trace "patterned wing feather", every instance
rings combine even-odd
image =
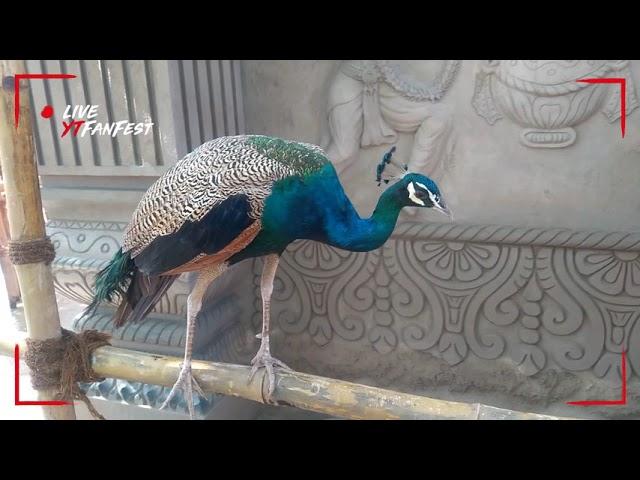
[[[274,182],[292,175],[306,175],[321,168],[329,162],[320,147],[314,145],[288,141],[266,136],[244,135],[231,137],[222,137],[205,143],[179,161],[152,185],[142,198],[124,234],[123,251],[131,253],[132,258],[138,256],[158,238],[175,234],[186,225],[197,225],[214,209],[230,198],[247,198],[247,221],[240,221],[238,225],[244,227],[261,217],[265,199],[270,193]],[[145,261],[149,271],[158,270],[151,267],[153,259]],[[162,250],[167,251],[171,243],[165,243]],[[157,252],[149,257],[160,258]],[[180,261],[189,261],[186,254]],[[217,241],[216,245],[221,247],[224,242]],[[209,232],[202,235],[212,235],[210,224]]]

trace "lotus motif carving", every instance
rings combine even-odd
[[[560,148],[572,145],[576,139],[576,132],[573,127],[583,122],[598,111],[602,111],[611,123],[620,118],[620,96],[616,86],[582,83],[577,80],[586,78],[623,77],[627,78],[627,116],[638,106],[635,90],[628,66],[628,61],[612,60],[506,60],[502,61],[490,61],[482,65],[476,77],[476,86],[472,103],[478,114],[493,124],[504,115],[523,127],[520,138],[524,145],[535,148]]]

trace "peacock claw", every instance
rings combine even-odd
[[[195,419],[195,411],[193,399],[193,390],[195,390],[200,396],[205,397],[206,395],[194,377],[193,377],[191,365],[182,364],[180,373],[177,380],[173,386],[169,394],[159,409],[162,410],[167,406],[172,398],[176,395],[179,388],[183,390],[190,417],[191,420]]]
[[[252,368],[249,377],[248,383],[251,383],[255,375],[260,368],[265,368],[267,373],[268,389],[268,394],[266,400],[270,400],[275,390],[275,384],[276,386],[274,368],[278,368],[284,370],[293,370],[283,362],[271,356],[269,352],[260,348],[256,356],[251,361]]]

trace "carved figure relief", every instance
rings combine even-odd
[[[361,148],[396,143],[399,133],[415,133],[414,142],[408,161],[410,168],[436,178],[452,154],[454,143],[451,113],[439,103],[455,79],[460,61],[454,60],[443,61],[433,73],[434,64],[430,61],[352,60],[343,62],[330,88],[328,104],[329,128],[331,139],[325,150],[340,172],[347,166],[349,161]]]
[[[472,104],[477,113],[492,125],[505,115],[524,128],[519,138],[525,146],[533,148],[559,148],[571,146],[576,141],[576,132],[573,127],[585,121],[598,111],[602,112],[612,124],[621,116],[619,87],[610,85],[581,83],[576,80],[587,78],[622,77],[627,79],[626,100],[626,110],[627,116],[639,106],[627,60],[491,60],[481,64],[477,74]]]

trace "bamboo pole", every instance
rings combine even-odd
[[[369,419],[374,420],[397,419],[450,419],[463,420],[486,419],[538,420],[555,419],[571,419],[501,409],[479,404],[469,404],[435,399],[296,372],[278,372],[276,376],[277,387],[272,398],[279,404],[350,419]],[[146,353],[107,346],[96,349],[93,354],[92,365],[95,372],[101,376],[158,385],[173,386],[180,371],[181,358]],[[192,366],[194,375],[205,392],[234,396],[263,403],[263,393],[267,391],[263,371],[256,375],[252,383],[248,385],[250,367],[221,363],[194,361]],[[0,339],[0,354],[13,355],[15,343],[22,343],[19,339]]]
[[[8,221],[6,211],[6,203],[4,191],[4,186],[2,178],[2,173],[0,170],[0,267],[4,276],[5,284],[8,297],[12,310],[20,299],[20,291],[15,269],[10,260],[7,253],[8,246],[10,239]]]
[[[0,90],[0,157],[6,194],[8,220],[12,240],[16,241],[40,239],[46,235],[44,223],[37,170],[34,152],[28,86],[26,81],[20,82],[20,123],[16,129],[14,118],[14,99],[13,76],[22,73],[26,73],[25,62],[21,60],[0,60],[0,78],[2,82]],[[17,265],[15,267],[21,291],[28,334],[31,339],[41,340],[60,337],[61,330],[51,270],[50,266],[40,263]],[[75,419],[75,412],[72,404],[68,406],[42,406],[46,419]],[[54,391],[39,391],[39,400],[54,400]]]

